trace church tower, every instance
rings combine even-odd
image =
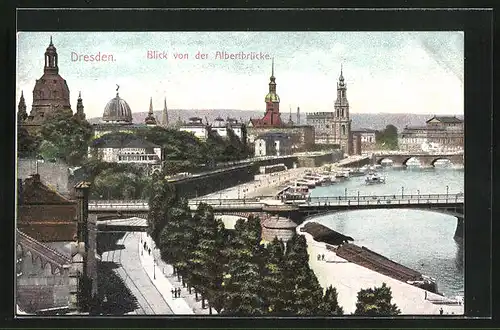
[[[24,96],[22,90],[18,106],[18,114],[17,112],[18,123],[21,124],[28,116],[26,110],[26,106]]]
[[[162,114],[162,121],[161,123],[164,128],[167,128],[169,124],[168,112],[167,108],[166,97],[164,99],[164,106]]]
[[[341,71],[338,83],[337,84],[337,98],[335,102],[334,109],[334,118],[333,122],[334,128],[334,140],[346,154],[350,154],[351,121],[349,115],[349,104],[347,99],[346,92],[347,88],[344,80],[342,66],[341,67]]]
[[[145,119],[145,124],[148,125],[156,125],[156,120],[154,116],[152,101],[152,97],[151,96],[149,110],[148,115]]]
[[[77,109],[75,115],[77,117],[82,120],[85,120],[86,118],[84,111],[84,108],[81,96],[81,92],[79,92],[79,96],[77,102]]]
[[[266,126],[274,126],[276,127],[283,126],[279,110],[279,105],[280,101],[279,97],[276,92],[276,85],[274,73],[274,57],[272,60],[272,71],[269,84],[269,91],[265,98],[266,108],[266,114],[262,120],[262,124]]]
[[[68,86],[65,80],[59,75],[58,60],[58,55],[51,36],[49,45],[44,53],[44,72],[41,78],[36,81],[33,93],[33,99],[32,108],[26,121],[25,125],[34,127],[38,126],[51,116],[64,111],[72,112],[70,102],[70,94]]]

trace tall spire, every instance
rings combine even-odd
[[[52,35],[50,37],[50,42],[49,46],[53,46]]]
[[[84,108],[81,96],[81,91],[79,91],[79,96],[77,100],[77,110],[75,115],[81,119],[85,119],[85,117],[86,117],[84,112]]]
[[[156,120],[154,116],[152,101],[152,96],[150,99],[150,103],[148,115],[145,119],[145,123],[148,125],[156,125]]]
[[[297,117],[296,122],[297,120],[297,125],[300,125],[301,121],[300,120],[300,107],[297,107]]]
[[[169,123],[168,112],[167,107],[166,96],[164,99],[164,106],[162,116],[162,123],[163,127],[168,127]]]
[[[289,125],[292,126],[293,124],[292,117],[292,113],[291,104],[289,107]]]
[[[26,110],[26,106],[24,96],[22,90],[18,106],[18,121],[22,122],[23,121],[28,117]]]
[[[271,77],[274,77],[274,56],[272,59],[272,73]]]

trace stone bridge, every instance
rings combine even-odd
[[[433,167],[436,161],[441,160],[449,160],[452,164],[457,165],[464,164],[464,153],[449,153],[439,154],[417,153],[387,153],[385,154],[374,154],[372,157],[372,164],[381,164],[383,160],[390,160],[393,162],[393,166],[405,166],[408,160],[413,158],[419,160],[422,167]]]

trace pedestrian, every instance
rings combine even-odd
[[[439,311],[441,316],[442,314],[443,316],[443,308],[441,307]]]
[[[178,293],[177,297],[180,298],[181,292],[181,288],[178,288]]]
[[[317,260],[320,261],[321,257],[321,256],[319,253],[317,256]]]
[[[151,249],[149,247],[148,251],[148,254],[151,255]]]
[[[171,290],[172,296],[173,298],[177,297],[173,294],[175,293],[174,290],[174,289]]]
[[[427,300],[427,291],[425,291],[424,301],[425,300]]]
[[[321,257],[324,262],[325,259],[325,255],[323,253]]]

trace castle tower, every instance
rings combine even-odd
[[[152,101],[152,96],[150,99],[150,103],[148,115],[145,119],[145,124],[148,125],[156,125],[156,120],[154,116]]]
[[[166,97],[164,99],[164,106],[162,114],[162,122],[161,120],[162,125],[164,128],[168,127],[169,123],[168,112],[167,108]]]
[[[78,118],[82,120],[85,120],[86,118],[86,116],[84,112],[84,108],[81,96],[81,92],[79,92],[79,96],[77,102],[77,109],[75,115]]]
[[[350,147],[351,129],[351,121],[349,115],[349,104],[347,99],[346,92],[347,88],[344,80],[342,66],[341,67],[341,71],[337,85],[337,98],[335,102],[334,109],[335,109],[333,122],[334,126],[334,139],[335,143],[339,144],[342,150],[347,154],[351,153]]]
[[[18,107],[18,114],[17,112],[18,119],[18,123],[22,123],[28,116],[27,112],[26,111],[26,106],[24,96],[22,91],[19,102]]]

